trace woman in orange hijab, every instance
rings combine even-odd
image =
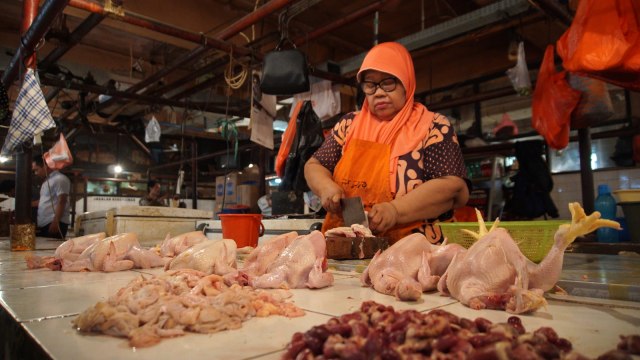
[[[425,106],[413,100],[416,87],[415,72],[410,54],[401,44],[389,42],[374,46],[366,56],[357,75],[359,85],[366,97],[361,111],[345,115],[336,125],[321,147],[305,165],[305,178],[312,191],[319,196],[328,214],[323,225],[323,231],[342,225],[340,198],[360,196],[368,213],[370,229],[378,235],[388,237],[394,242],[413,232],[423,232],[432,243],[442,241],[439,228],[432,224],[439,218],[451,217],[453,209],[465,205],[469,195],[469,183],[465,180],[466,170],[455,132],[446,117],[429,111]]]

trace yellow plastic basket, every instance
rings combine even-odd
[[[548,220],[544,221],[500,221],[499,226],[508,230],[512,238],[518,245],[523,254],[533,262],[538,263],[544,258],[551,248],[554,242],[554,235],[560,225],[570,222],[566,220]],[[480,229],[477,222],[455,222],[453,223],[439,223],[443,233],[450,243],[456,243],[468,248],[476,241],[472,236],[460,230],[467,229],[476,232]],[[486,222],[487,230],[494,223]]]

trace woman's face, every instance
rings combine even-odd
[[[391,91],[387,92],[379,86],[376,87],[374,93],[370,95],[366,93],[366,100],[367,100],[370,112],[379,119],[385,121],[390,121],[403,107],[406,101],[406,93],[405,89],[400,81],[396,79],[396,87]],[[390,78],[396,78],[392,75],[374,70],[365,71],[362,81],[377,83]]]

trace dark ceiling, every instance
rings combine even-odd
[[[60,15],[55,18],[37,52],[41,80],[54,117],[65,130],[87,125],[118,128],[127,127],[127,122],[154,113],[164,112],[165,122],[179,122],[182,117],[190,128],[203,129],[208,126],[202,117],[231,116],[245,117],[249,113],[250,84],[246,82],[232,90],[223,77],[231,59],[235,62],[234,75],[244,68],[259,68],[263,54],[274,48],[279,38],[278,21],[287,18],[289,36],[307,56],[315,76],[345,84],[344,90],[354,83],[353,77],[363,54],[377,41],[401,41],[409,48],[414,59],[417,77],[417,93],[423,95],[475,79],[502,73],[515,64],[507,55],[510,44],[518,39],[525,42],[528,63],[538,64],[546,45],[555,41],[566,27],[572,11],[555,0],[349,0],[296,0],[249,1],[241,0],[125,1],[118,7],[118,1],[92,2],[85,0],[71,0]],[[3,0],[0,4],[0,66],[5,69],[18,47],[23,1]],[[204,131],[193,131],[191,135],[202,137],[216,137]],[[11,100],[17,96],[17,86],[12,86],[9,92]],[[112,99],[107,101],[98,94],[112,94]],[[77,112],[79,103],[85,104],[81,114]]]

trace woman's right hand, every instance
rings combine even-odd
[[[330,180],[325,186],[319,195],[322,203],[323,208],[328,212],[337,213],[341,211],[341,205],[340,200],[345,197],[343,189],[334,182]]]

